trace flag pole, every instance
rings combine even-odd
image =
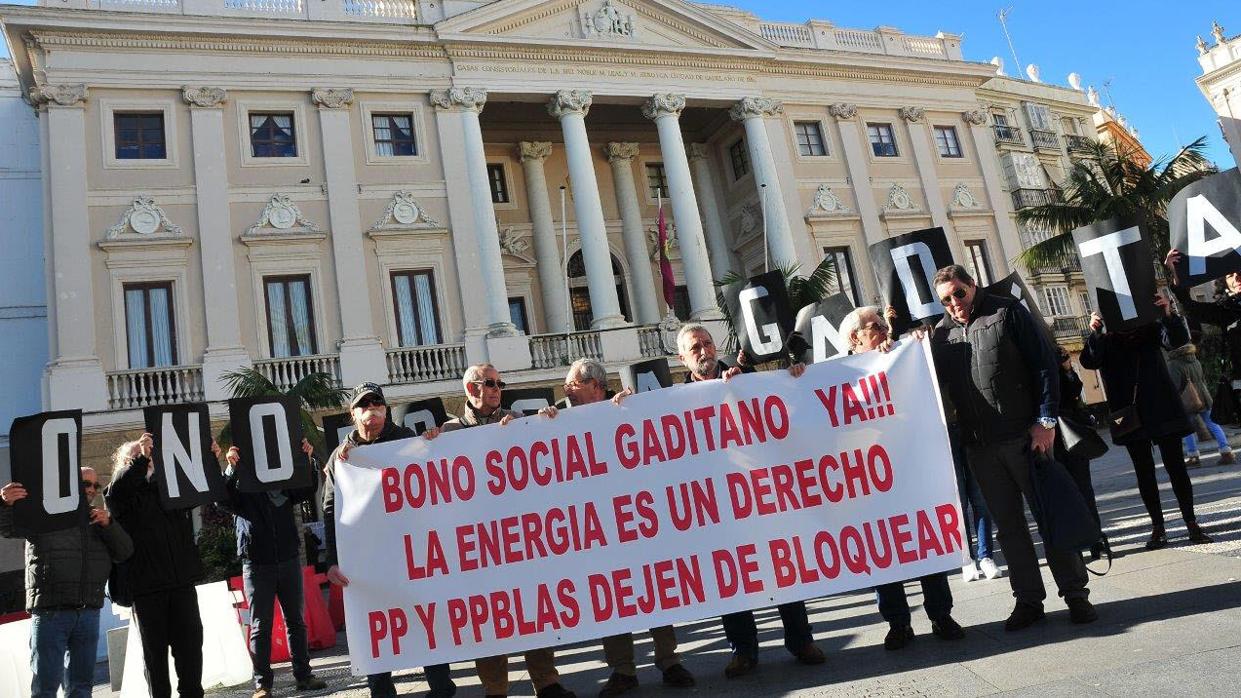
[[[769,250],[766,211],[767,207],[766,194],[767,183],[762,183],[760,186],[760,208],[762,219],[762,232],[764,252],[764,272],[769,272]]]
[[[566,187],[563,185],[559,186],[562,224],[562,235],[563,277],[565,297],[565,312],[566,354],[568,349],[569,336],[574,328],[568,271],[569,258],[568,254]]]

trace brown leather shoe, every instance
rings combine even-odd
[[[327,683],[323,680],[313,675],[296,680],[296,691],[305,691],[322,690],[327,688]]]
[[[614,671],[609,678],[598,694],[600,698],[610,698],[621,695],[638,688],[639,682],[636,676],[622,673]]]
[[[696,686],[696,681],[692,673],[685,669],[683,665],[678,663],[669,667],[662,672],[664,685],[675,688],[689,688]]]
[[[826,662],[826,655],[815,644],[810,643],[793,653],[798,662],[807,665],[818,665]]]
[[[734,653],[729,663],[725,668],[724,673],[726,677],[730,679],[740,677],[752,673],[757,667],[758,662],[756,658],[752,658],[743,654]]]
[[[1237,461],[1235,456],[1232,451],[1228,451],[1221,454],[1219,460],[1219,465],[1226,465],[1235,464]]]

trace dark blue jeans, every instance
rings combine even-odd
[[[979,485],[967,466],[963,443],[954,430],[950,430],[950,440],[963,517],[967,523],[967,537],[973,537],[974,541],[971,550],[974,560],[978,561],[992,556],[992,521]]]
[[[918,580],[922,586],[924,600],[923,605],[928,617],[934,621],[950,615],[953,605],[953,601],[949,585],[947,573],[937,573],[922,577]],[[904,582],[893,582],[875,588],[880,615],[890,624],[908,626],[911,622],[911,613],[905,591]]]
[[[431,698],[449,698],[456,694],[456,687],[451,677],[450,665],[446,664],[425,667],[424,671],[430,690],[427,695]],[[391,673],[367,675],[367,682],[371,698],[395,698],[397,693]]]
[[[722,621],[726,637],[734,653],[744,655],[756,660],[758,655],[758,644],[757,629],[753,613],[750,610],[724,615]],[[784,631],[784,646],[792,653],[798,652],[813,642],[812,631],[804,601],[781,604],[778,608]]]
[[[34,611],[32,617],[30,641],[33,678],[31,685],[31,698],[56,698],[58,689],[63,685],[66,698],[90,698],[92,691],[99,626],[99,608],[87,608],[74,610]],[[66,654],[68,670],[66,675]]]
[[[250,626],[249,649],[251,654],[255,687],[272,688],[273,675],[270,664],[271,650],[271,635],[275,611],[275,602],[278,598],[284,615],[294,676],[299,680],[312,676],[309,660],[306,625],[303,616],[303,579],[299,559],[295,557],[285,561],[272,564],[255,564],[243,560],[243,580],[246,596],[250,604]]]

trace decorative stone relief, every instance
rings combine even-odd
[[[827,184],[820,184],[814,195],[811,208],[807,215],[824,214],[838,214],[847,213],[849,210]]]
[[[743,206],[740,214],[739,221],[740,232],[742,236],[751,234],[759,230],[763,219],[763,214],[760,206],[756,203],[751,203]]]
[[[559,90],[552,98],[548,104],[547,109],[549,114],[558,119],[565,115],[572,114],[579,114],[585,118],[593,101],[592,93],[587,90],[574,89],[572,90]]]
[[[350,88],[314,88],[311,93],[312,104],[313,103],[321,108],[330,109],[341,109],[346,108],[353,104],[354,100],[354,91]]]
[[[469,87],[461,88],[454,87],[446,90],[431,90],[430,95],[430,100],[434,107],[444,110],[459,110],[481,112],[487,100],[487,91],[482,88]]]
[[[518,144],[520,161],[524,162],[532,160],[537,161],[542,161],[551,155],[552,149],[552,142],[539,142],[523,141]]]
[[[639,155],[639,144],[635,142],[608,142],[605,147],[605,153],[610,163],[616,161],[630,161]]]
[[[902,107],[899,111],[901,118],[910,123],[914,123],[921,122],[925,116],[925,112],[924,108],[915,106]]]
[[[80,83],[76,84],[37,85],[32,88],[30,94],[31,100],[37,105],[55,104],[61,106],[80,106],[86,101],[88,89],[85,84]]]
[[[583,34],[588,38],[615,38],[632,39],[636,32],[636,25],[632,14],[624,14],[609,0],[603,0],[602,4],[597,7],[593,12],[584,4],[578,7]]]
[[[164,210],[154,202],[153,198],[148,195],[141,195],[133,201],[129,209],[123,213],[118,223],[109,228],[106,233],[106,239],[111,240],[135,236],[150,237],[178,237],[184,235],[183,229],[169,220]]]
[[[967,123],[976,126],[985,126],[988,120],[988,112],[981,106],[973,110],[966,111],[962,113],[962,118]]]
[[[1208,47],[1206,42],[1200,34],[1196,38],[1196,45],[1199,55],[1203,55],[1207,53]]]
[[[214,87],[192,86],[183,86],[182,96],[184,101],[192,107],[209,108],[215,108],[222,107],[227,100],[227,93],[224,89]]]
[[[1212,21],[1212,35],[1217,45],[1224,44],[1226,40],[1223,28],[1218,21]]]
[[[315,224],[305,219],[300,210],[287,194],[277,194],[272,197],[256,223],[248,227],[244,235],[294,233],[300,232],[319,233],[323,232]]]
[[[514,256],[524,259],[529,260],[529,251],[532,247],[528,237],[516,231],[511,225],[499,231],[499,243],[502,252]]]
[[[706,159],[709,155],[709,151],[706,145],[702,143],[691,143],[686,146],[687,157],[691,161]]]
[[[729,113],[733,121],[743,121],[750,118],[759,118],[772,117],[783,114],[784,110],[782,102],[764,97],[745,97],[732,106]]]
[[[383,216],[372,225],[368,232],[374,232],[388,230],[406,230],[412,228],[437,228],[442,226],[439,222],[426,214],[425,210],[415,199],[412,193],[407,191],[399,191],[394,194]]]
[[[642,112],[645,117],[652,120],[663,116],[679,117],[686,105],[685,95],[670,93],[662,93],[651,96],[643,106]]]
[[[884,212],[893,211],[913,211],[917,209],[912,198],[902,185],[898,184],[892,184],[889,190],[887,202],[883,208]]]
[[[667,245],[665,251],[666,255],[670,258],[674,256],[674,251],[679,250],[679,240],[676,229],[675,223],[670,222],[666,223],[667,233]],[[647,248],[651,250],[651,260],[658,260],[659,256],[658,229],[657,225],[646,230]]]
[[[979,203],[977,199],[969,189],[966,183],[962,182],[957,184],[955,188],[951,204],[953,207],[961,209],[974,209],[979,207]]]
[[[833,117],[839,120],[851,120],[857,117],[857,106],[849,103],[837,103],[829,106],[828,111]]]

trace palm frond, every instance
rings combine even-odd
[[[831,294],[832,286],[837,281],[837,273],[833,259],[829,257],[821,261],[809,276],[799,276],[800,265],[796,263],[780,266],[776,268],[784,277],[791,307],[794,312],[807,305],[819,302]],[[734,328],[732,315],[723,296],[723,289],[732,284],[750,278],[732,270],[715,282],[717,305],[728,328],[728,335],[722,344],[725,353],[731,354],[738,350],[739,344]]]
[[[335,378],[329,374],[322,372],[314,372],[306,375],[287,391],[287,395],[299,398],[305,406],[314,409],[326,409],[340,406],[344,400],[347,393],[345,389],[337,387]]]
[[[245,368],[241,370],[225,372],[221,377],[233,398],[270,396],[282,394],[278,387],[256,368]]]

